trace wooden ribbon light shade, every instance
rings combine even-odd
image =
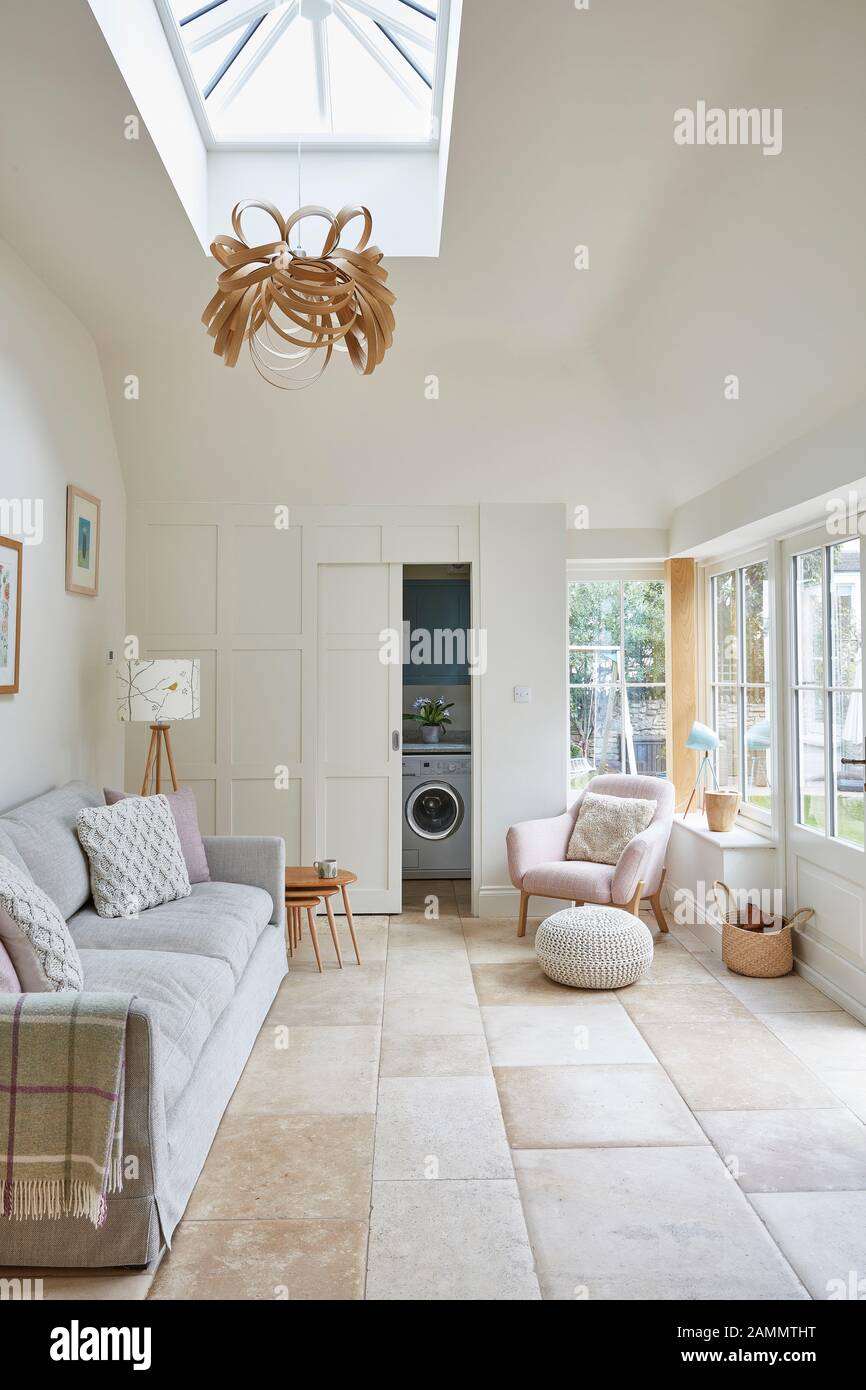
[[[272,203],[249,199],[236,204],[231,217],[235,236],[220,236],[211,243],[211,252],[223,269],[218,278],[218,289],[201,317],[214,341],[214,350],[230,368],[236,365],[244,340],[249,342],[252,359],[259,373],[274,386],[293,388],[308,386],[321,376],[335,349],[347,351],[354,368],[364,376],[372,373],[392,343],[395,323],[392,307],[396,296],[386,288],[387,272],[381,267],[382,251],[368,244],[373,222],[368,208],[346,206],[335,215],[322,206],[304,206],[285,219]],[[329,225],[320,254],[312,257],[289,247],[289,235],[297,223],[307,217],[322,217]],[[259,245],[250,245],[242,232],[241,217],[251,207],[266,213],[276,225],[278,239]],[[351,250],[339,244],[344,227],[356,218],[364,219],[359,241]]]

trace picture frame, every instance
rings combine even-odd
[[[93,597],[98,594],[101,535],[101,500],[75,485],[68,485],[67,493],[66,592]]]
[[[19,692],[20,666],[22,569],[23,542],[0,535],[0,695],[15,694]]]

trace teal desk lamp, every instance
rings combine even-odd
[[[698,721],[694,721],[686,741],[686,748],[702,751],[704,756],[700,762],[695,782],[684,816],[687,816],[700,784],[706,781],[707,771],[711,774],[716,790],[720,789],[714,766],[709,754],[719,748],[720,740],[718,734],[707,726]]]

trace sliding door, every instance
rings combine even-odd
[[[402,565],[382,563],[358,564],[319,564],[318,571],[318,748],[317,844],[319,856],[332,857],[359,876],[351,892],[353,910],[363,913],[396,913],[401,909],[401,815],[402,811],[401,698],[402,669],[399,651],[389,650],[394,659],[383,663],[383,632],[400,633],[402,620]]]
[[[829,527],[786,541],[782,548],[786,606],[788,687],[786,744],[788,749],[786,831],[788,905],[814,906],[816,915],[801,939],[801,959],[863,1001],[866,965],[866,861],[864,857],[864,760],[862,634],[864,546],[854,520],[847,533],[833,534]]]

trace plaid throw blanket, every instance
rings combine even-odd
[[[85,1217],[99,1228],[107,1216],[107,1196],[122,1186],[124,1059],[127,1016],[132,996],[68,991],[0,996],[0,1177],[3,1217],[22,1219]]]

